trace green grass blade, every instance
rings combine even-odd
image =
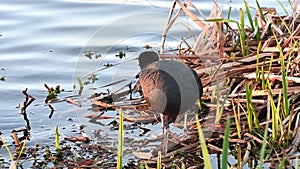
[[[221,98],[220,93],[220,87],[219,83],[220,85],[219,81],[217,81],[216,90],[216,98],[217,96],[216,101],[216,108],[217,106],[216,110],[216,114],[215,121],[216,124],[219,123],[219,122],[221,118],[222,112],[221,113],[222,109],[220,101],[220,96]]]
[[[261,45],[261,40],[258,45],[258,46],[256,54],[256,82],[260,79],[259,72],[259,65],[260,61],[259,63],[259,57]]]
[[[216,115],[215,122],[216,124],[219,123],[219,122],[221,119],[223,112],[225,105],[224,107],[226,100],[227,100],[230,93],[230,90],[228,90],[226,94],[223,102],[222,103],[221,105],[220,100],[221,100],[220,91],[219,82],[216,83],[218,83],[217,86],[217,106]],[[234,81],[231,81],[230,86],[228,88],[230,89],[233,84]]]
[[[244,2],[245,6],[248,19],[252,30],[253,32],[255,29],[252,18],[250,10],[247,2],[244,0]]]
[[[237,106],[238,112],[236,112],[235,103],[234,105],[234,100],[232,100],[232,105],[234,113],[236,127],[238,136],[239,139],[243,138],[241,136],[241,132],[240,117],[240,110],[238,104]]]
[[[139,169],[149,169],[149,167],[147,163],[145,162],[140,162]]]
[[[80,88],[83,88],[83,83],[81,79],[80,78],[79,76],[77,79],[77,80],[79,84]]]
[[[181,163],[181,169],[186,169],[186,167],[183,161]]]
[[[240,30],[239,28],[240,32],[239,30],[240,38],[240,44],[243,56],[246,56],[247,55],[246,40],[245,25],[244,17],[244,13],[242,8],[240,8]]]
[[[289,0],[288,1],[290,6],[292,7],[292,2]]]
[[[206,169],[212,169],[212,165],[210,159],[210,158],[206,144],[205,140],[201,127],[198,116],[196,115],[195,114],[196,118],[196,122],[198,131],[200,146],[201,146],[202,153],[204,160],[204,165]]]
[[[256,0],[256,4],[259,11],[261,17],[264,23],[266,23],[266,20],[261,8],[258,2],[258,0]]]
[[[21,152],[20,150],[17,160],[17,164],[18,162],[21,157],[21,156],[23,153],[26,147],[27,139],[25,139],[22,145]]]
[[[58,130],[58,126],[56,126],[55,129],[55,149],[58,151],[60,149],[59,138],[60,135]]]
[[[252,92],[251,91],[248,83],[246,83],[246,100],[247,114],[247,118],[249,130],[250,133],[252,133],[253,129],[253,122],[252,109],[251,102],[252,104],[251,100],[252,94],[251,94]]]
[[[227,19],[230,20],[232,7],[230,5],[228,12]],[[225,32],[226,32],[227,34],[229,29],[227,25]]]
[[[198,101],[198,106],[200,111],[202,112],[203,110],[202,102],[201,99],[196,100]]]
[[[241,29],[238,21],[230,19],[218,18],[214,19],[208,19],[204,21],[211,22],[222,22],[235,23],[240,31],[240,29]]]
[[[283,53],[283,51],[281,47],[279,42],[278,41],[276,34],[273,32],[274,37],[276,41],[277,46],[279,50],[281,62],[282,81],[283,91],[283,100],[284,104],[283,102],[284,108],[284,116],[285,114],[284,118],[288,116],[289,114],[289,107],[288,92],[287,94],[288,90],[287,73],[287,72],[285,68],[285,59]]]
[[[118,144],[118,153],[117,158],[118,156],[117,161],[117,169],[122,169],[123,152],[124,142],[124,133],[123,116],[123,112],[122,108],[120,108],[119,113],[119,127]]]
[[[283,159],[282,159],[278,168],[280,169],[284,169],[285,167],[285,160],[286,160],[284,156]]]
[[[265,90],[266,88],[266,82],[267,78],[265,77],[264,70],[264,66],[261,66],[262,78],[261,82],[262,86],[262,90]]]
[[[257,17],[256,16],[254,20],[255,22],[255,26],[254,35],[256,36],[256,40],[261,40],[260,27],[259,26]]]
[[[279,123],[280,131],[283,135],[285,128],[283,124],[282,118],[281,117],[283,116],[280,116],[280,112],[279,112],[281,109],[281,96],[282,98],[281,92],[283,91],[280,91],[280,93],[278,97],[277,103],[277,107],[276,108],[278,113],[277,114],[276,113],[277,117]],[[290,131],[289,129],[288,132]]]
[[[284,6],[281,2],[282,1],[277,0],[277,1],[286,14],[286,15],[290,15],[289,14]]]
[[[298,156],[296,156],[296,157],[295,161],[296,159],[295,163],[296,169],[299,169],[299,165]]]
[[[247,102],[246,104],[247,110],[248,116],[247,114],[248,119],[249,131],[252,132],[253,130],[253,121],[255,125],[255,127],[256,127],[258,131],[260,131],[260,127],[258,118],[254,107],[252,103],[252,87],[251,89],[248,83],[246,83],[246,98]]]
[[[161,169],[162,167],[161,162],[162,164],[161,159],[162,156],[161,151],[158,152],[157,161],[157,169]]]
[[[228,163],[227,165],[228,161],[229,145],[229,141],[230,125],[230,116],[227,117],[226,125],[225,134],[222,147],[223,151],[222,152],[222,166],[221,168],[223,169],[227,169],[228,167]]]
[[[272,137],[273,141],[277,141],[278,135],[278,118],[277,114],[279,114],[275,105],[275,103],[273,99],[272,89],[270,84],[268,79],[267,81],[267,85],[269,94],[270,102],[271,109],[272,115]]]
[[[271,54],[269,67],[268,74],[267,80],[268,78],[269,80],[270,75],[272,72],[272,68],[273,58],[273,54]]]
[[[258,169],[263,169],[264,157],[265,157],[267,141],[268,133],[268,124],[267,122],[266,127],[264,133],[264,135],[262,147],[260,153],[259,164]]]
[[[0,137],[0,141],[1,141],[3,145],[6,149],[10,157],[10,160],[13,161],[14,161],[12,153],[8,147],[8,146],[4,140]]]

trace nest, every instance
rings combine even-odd
[[[202,114],[199,115],[207,146],[210,154],[215,154],[219,160],[222,148],[227,117],[230,119],[230,132],[229,136],[230,154],[238,159],[237,165],[241,167],[248,163],[248,167],[252,168],[257,164],[264,141],[263,135],[266,130],[267,153],[263,162],[275,166],[285,159],[286,165],[290,165],[292,159],[298,158],[295,154],[298,150],[300,143],[299,112],[300,74],[298,45],[300,29],[300,17],[296,10],[298,4],[294,3],[292,15],[282,16],[278,15],[275,8],[259,8],[254,17],[255,23],[251,22],[251,27],[245,27],[243,19],[239,22],[224,18],[222,9],[216,3],[212,9],[209,19],[202,20],[197,17],[202,13],[188,0],[183,3],[178,0],[174,0],[174,4],[170,10],[167,26],[163,34],[163,41],[160,51],[162,59],[170,58],[182,61],[196,71],[201,79],[204,87],[204,94],[202,98]],[[163,165],[167,168],[180,167],[184,164],[188,168],[200,168],[204,167],[196,120],[190,122],[190,130],[181,137],[173,137],[169,141],[168,153],[161,155]],[[194,21],[202,30],[193,46],[186,48],[180,46],[172,52],[164,50],[167,34],[175,21],[183,12]],[[156,168],[159,149],[153,151],[152,155],[139,153],[134,154],[141,159],[139,162]],[[148,117],[131,117],[124,120],[138,122],[152,122]],[[95,99],[93,103],[101,107],[118,108],[118,107]],[[138,104],[121,108],[137,108],[141,110],[147,109],[147,104]],[[179,9],[175,12],[176,4]],[[240,9],[242,14],[244,10]]]

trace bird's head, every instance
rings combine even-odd
[[[141,53],[138,58],[140,68],[142,69],[146,67],[149,64],[154,62],[159,61],[159,54],[157,52],[151,51],[145,51]]]

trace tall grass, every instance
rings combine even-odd
[[[244,3],[247,15],[249,21],[252,31],[256,30],[255,29],[253,22],[253,21],[250,11],[248,4],[245,0],[244,1]]]
[[[260,61],[259,63],[259,57],[261,46],[261,42],[262,44],[261,40],[258,45],[256,56],[256,83],[260,78],[259,69],[259,65]],[[262,72],[263,74],[263,71]]]
[[[220,93],[220,85],[219,81],[217,81],[216,90],[216,94],[215,92],[216,96],[216,107],[217,105],[216,110],[215,124],[216,123],[218,123],[220,121],[222,113],[222,107],[220,101],[221,96]]]
[[[277,0],[278,3],[284,11],[287,16],[289,14],[287,10],[281,2],[282,1]]]
[[[272,112],[272,137],[273,141],[277,141],[279,133],[278,134],[278,129],[279,127],[282,134],[283,134],[284,131],[282,122],[282,118],[280,116],[280,105],[281,95],[279,95],[277,107],[275,104],[275,102],[273,98],[272,89],[269,80],[267,80],[268,91],[270,100],[270,104]]]
[[[248,83],[246,83],[246,99],[247,115],[248,125],[250,133],[254,132],[253,131],[253,123],[255,124],[256,128],[257,128],[259,132],[260,131],[260,127],[257,115],[254,106],[253,108],[252,99],[252,89]]]
[[[195,115],[196,119],[196,123],[198,131],[200,146],[201,148],[204,161],[204,165],[206,169],[212,169],[212,165],[210,159],[210,158],[206,144],[204,135],[203,134],[202,129],[200,124],[199,119],[197,115]]]
[[[283,51],[281,47],[279,42],[278,41],[276,34],[273,32],[275,40],[276,40],[277,48],[278,46],[281,62],[281,71],[282,79],[283,95],[284,116],[285,115],[284,117],[287,117],[289,114],[289,108],[288,91],[287,74],[288,71],[286,71],[285,64],[285,59],[283,53]]]
[[[157,169],[161,169],[162,167],[161,162],[162,164],[161,157],[162,159],[162,155],[161,151],[158,151],[157,164]]]
[[[242,55],[245,56],[249,55],[248,54],[248,50],[246,42],[247,42],[246,40],[245,23],[245,19],[244,12],[242,8],[240,8],[240,23],[237,21],[230,19],[231,18],[226,19],[222,18],[214,19],[209,19],[205,21],[210,22],[223,22],[232,23],[236,24],[236,25],[238,29],[239,35],[239,39],[240,47],[242,51]],[[248,10],[249,11],[248,16],[248,18],[251,18],[249,21],[250,22],[252,22],[252,26],[253,24],[252,18],[250,12],[250,11],[248,6],[246,6],[246,10]],[[230,9],[228,16],[228,17],[230,16],[231,8]],[[247,5],[249,5],[246,2],[245,0],[245,5]],[[255,30],[254,26],[253,26],[253,30]],[[227,27],[226,30],[228,30]]]
[[[267,139],[268,133],[268,124],[267,122],[265,129],[264,134],[262,147],[260,153],[259,162],[258,169],[263,169],[264,159],[266,152]]]
[[[256,2],[257,8],[260,14],[260,16],[262,20],[264,23],[265,25],[266,21],[265,16],[262,11],[262,9],[259,4],[258,0],[256,0]]]
[[[19,145],[22,145],[21,151],[19,152],[16,163],[17,165],[19,161],[21,158],[21,156],[26,148],[27,139],[25,139],[23,143]]]
[[[217,96],[216,101],[216,112],[215,123],[219,123],[219,122],[221,119],[225,105],[227,99],[230,93],[230,90],[228,90],[224,98],[222,99],[224,100],[221,104],[220,101],[221,101],[220,88],[219,82],[217,82],[217,86],[216,93]],[[228,88],[230,89],[233,84],[233,81],[231,81],[230,86]]]
[[[240,116],[240,109],[238,105],[237,108],[237,112],[236,109],[234,102],[235,102],[232,98],[232,105],[234,114],[236,127],[238,136],[239,139],[243,138],[241,136],[241,131]]]
[[[230,116],[228,116],[226,121],[226,125],[224,137],[222,148],[223,149],[222,154],[222,169],[227,169],[228,167],[228,162],[227,164],[228,160],[229,146],[229,142],[230,126]]]
[[[231,16],[231,12],[232,8],[230,5],[228,12],[227,19],[229,20]],[[229,28],[227,26],[225,32],[228,33]]]
[[[285,167],[285,163],[286,159],[287,158],[283,157],[278,167],[280,169],[284,169]]]
[[[244,13],[242,8],[240,8],[240,27],[239,31],[240,39],[240,46],[242,50],[242,55],[245,56],[248,54],[248,53],[246,45],[246,39],[245,26]]]

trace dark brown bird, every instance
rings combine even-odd
[[[141,70],[139,74],[139,82],[141,86],[144,97],[151,110],[153,110],[163,115],[162,120],[162,125],[168,127],[168,122],[174,122],[177,116],[185,112],[189,109],[194,105],[196,100],[201,98],[203,91],[201,81],[197,74],[194,70],[179,62],[172,60],[165,60],[159,61],[159,56],[157,52],[151,51],[145,51],[140,54],[138,59]]]

